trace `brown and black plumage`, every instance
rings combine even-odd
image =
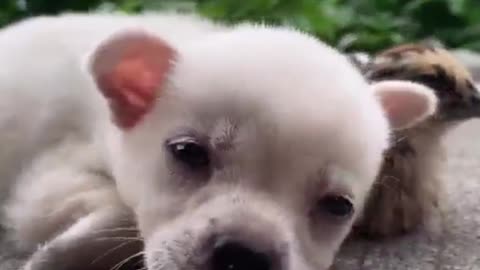
[[[355,232],[371,237],[380,237],[400,235],[415,229],[420,225],[424,225],[442,213],[442,201],[443,196],[441,171],[444,167],[444,147],[442,143],[442,137],[450,130],[458,124],[473,118],[480,117],[480,94],[469,71],[446,49],[425,44],[406,44],[394,47],[381,52],[366,61],[361,61],[352,56],[355,64],[359,67],[366,78],[372,82],[387,80],[405,80],[420,83],[432,89],[437,97],[439,102],[436,112],[428,119],[414,126],[407,129],[395,131],[391,148],[386,152],[383,166],[367,203],[363,217],[356,226]]]

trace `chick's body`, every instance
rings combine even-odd
[[[432,89],[437,97],[439,102],[436,112],[426,120],[410,128],[395,131],[391,147],[385,154],[384,162],[364,211],[364,215],[355,228],[355,232],[370,237],[382,237],[399,235],[412,231],[420,225],[428,223],[441,215],[444,192],[442,184],[442,171],[445,161],[444,146],[441,138],[450,130],[460,123],[480,116],[480,94],[477,89],[470,73],[452,54],[445,49],[424,44],[405,44],[388,49],[379,53],[367,61],[355,61],[369,81],[375,82],[385,80],[405,80],[420,83]]]

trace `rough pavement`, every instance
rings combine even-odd
[[[436,231],[423,231],[400,238],[383,242],[362,242],[358,241],[346,243],[339,257],[336,270],[452,270],[480,270],[480,139],[480,120],[475,120],[464,124],[448,135],[445,141],[447,146],[449,159],[445,172],[445,180],[448,194],[446,203],[447,211]]]
[[[440,226],[441,230],[434,232],[419,232],[402,238],[381,242],[368,242],[358,241],[346,243],[338,258],[335,270],[480,270],[480,139],[480,120],[467,123],[459,127],[447,136],[445,141],[448,146],[449,159],[445,177],[448,194],[446,205],[448,210]],[[15,270],[18,263],[11,251],[8,242],[2,240],[0,235],[0,270]]]

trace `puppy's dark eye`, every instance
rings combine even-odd
[[[352,202],[347,198],[343,196],[333,195],[327,195],[321,199],[317,203],[317,210],[335,217],[340,218],[346,218],[353,214],[354,208]]]
[[[207,148],[203,145],[198,142],[195,138],[187,137],[182,137],[167,142],[168,149],[172,155],[177,161],[182,163],[190,168],[195,170],[205,168],[209,166],[210,162],[209,152]]]

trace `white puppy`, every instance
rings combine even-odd
[[[191,15],[66,15],[49,18],[36,18],[13,25],[0,32],[0,59],[4,66],[0,71],[0,177],[4,194],[10,194],[5,209],[5,222],[20,247],[35,251],[25,269],[108,269],[126,264],[136,257],[142,257],[148,270],[221,270],[225,269],[300,270],[327,269],[359,213],[381,163],[383,151],[388,147],[389,126],[404,127],[420,121],[434,109],[435,97],[417,84],[385,81],[369,86],[344,56],[311,36],[291,29],[246,24],[230,27],[215,25]]]

